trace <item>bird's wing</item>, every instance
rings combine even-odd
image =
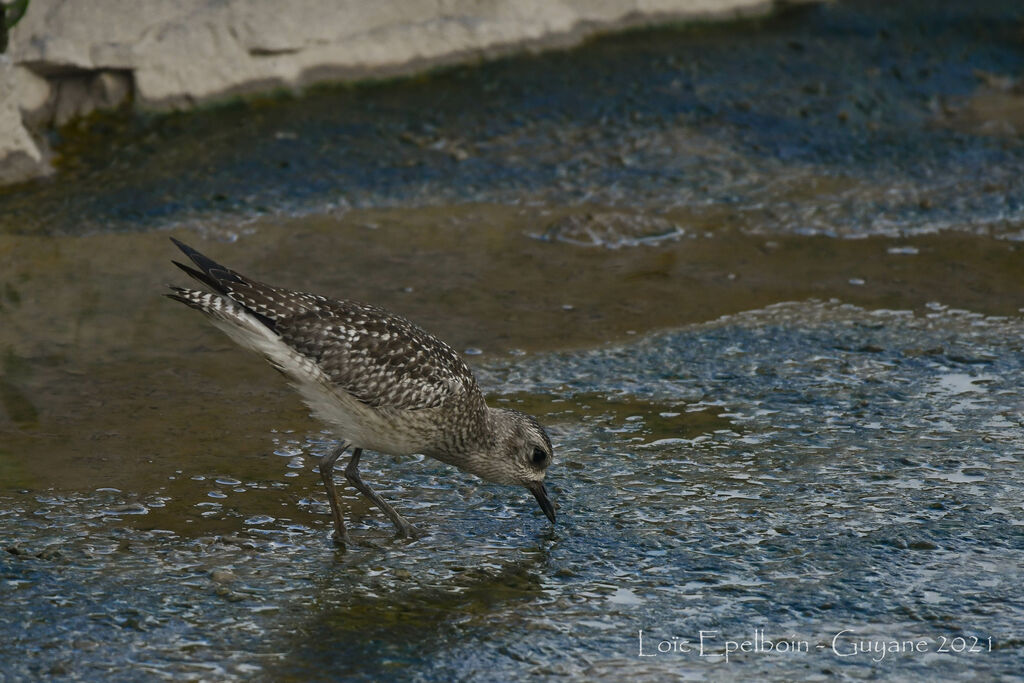
[[[465,363],[453,349],[409,321],[377,307],[352,301],[326,301],[319,303],[316,310],[277,321],[277,330],[284,342],[306,357],[314,360],[333,384],[370,406],[412,410],[435,407],[449,400],[477,390],[475,380]]]

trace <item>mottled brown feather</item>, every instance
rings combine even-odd
[[[437,407],[447,401],[478,390],[471,371],[453,349],[411,322],[380,307],[349,300],[332,300],[323,296],[276,287],[252,280],[175,241],[203,271],[192,276],[210,285],[255,315],[280,336],[283,342],[316,363],[333,384],[369,406],[409,410]]]

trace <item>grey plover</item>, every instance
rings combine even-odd
[[[344,473],[349,482],[383,511],[395,526],[399,537],[419,536],[415,528],[361,479],[358,468],[363,449],[389,454],[424,454],[494,483],[525,486],[553,524],[555,511],[543,482],[552,458],[552,441],[534,417],[514,410],[488,407],[470,369],[451,347],[404,318],[372,305],[274,287],[249,279],[217,263],[172,237],[173,241],[199,269],[174,261],[185,273],[214,291],[210,292],[173,286],[169,297],[203,312],[215,325],[242,346],[257,351],[288,378],[315,415],[332,427],[342,442],[319,460],[319,470],[326,489],[335,527],[333,537],[339,544],[350,544],[333,479],[334,462],[351,446],[354,450]]]

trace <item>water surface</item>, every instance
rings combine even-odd
[[[602,39],[572,51],[520,57],[398,81],[234,104],[190,114],[103,116],[57,133],[62,167],[51,180],[4,189],[0,197],[0,592],[0,680],[305,680],[316,679],[507,680],[527,675],[608,680],[1020,679],[1024,526],[1024,344],[1019,94],[1011,81],[1024,71],[1018,4],[994,3],[831,3],[756,22],[661,29]],[[358,545],[338,551],[314,459],[336,444],[267,365],[236,347],[194,312],[160,296],[167,281],[182,283],[169,233],[250,276],[276,284],[379,303],[419,322],[465,353],[492,402],[532,412],[549,426],[557,454],[547,482],[560,516],[552,528],[527,493],[485,484],[429,459],[368,454],[363,476],[428,535],[397,542],[386,519],[346,488],[342,500]]]

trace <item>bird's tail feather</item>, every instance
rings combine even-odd
[[[171,298],[206,314],[214,324],[241,345],[266,353],[264,346],[268,340],[276,340],[277,336],[271,321],[221,294],[189,289],[171,285],[172,293],[165,295]]]
[[[197,281],[213,289],[216,295],[204,292],[172,286],[173,293],[166,296],[206,313],[213,318],[218,317],[218,313],[234,308],[244,310],[270,330],[276,332],[276,325],[273,319],[240,301],[235,289],[239,288],[261,290],[267,287],[247,278],[207,257],[196,250],[171,236],[171,241],[200,269],[175,261],[171,262]]]
[[[227,289],[217,280],[211,277],[206,274],[180,262],[172,260],[172,263],[191,277],[199,282],[211,287],[215,291],[222,294],[227,294]]]
[[[169,239],[202,271],[201,273],[185,265],[175,262],[177,266],[193,277],[222,293],[226,291],[225,283],[248,283],[248,279],[236,272],[220,264],[173,237]]]
[[[304,356],[299,352],[282,343],[278,334],[263,316],[222,294],[171,286],[173,292],[166,295],[206,314],[213,324],[241,346],[262,354],[274,367],[288,376],[301,392],[308,392],[308,385],[329,386],[329,380],[313,359]],[[314,400],[324,391],[320,390],[307,395],[307,401]]]

